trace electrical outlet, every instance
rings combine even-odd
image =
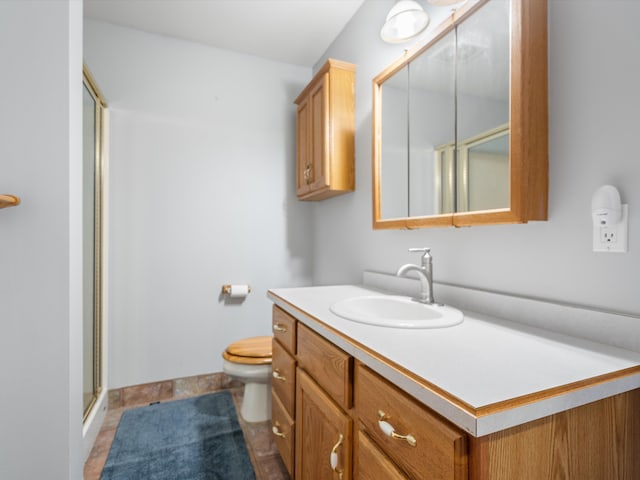
[[[612,227],[600,227],[600,243],[604,244],[608,244],[615,243],[617,238],[616,232],[616,228]]]
[[[622,219],[616,224],[605,226],[594,225],[593,230],[593,252],[615,252],[622,253],[627,252],[628,230],[628,204],[622,205]]]

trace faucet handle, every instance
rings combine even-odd
[[[427,265],[431,263],[432,256],[430,254],[430,247],[418,247],[414,248],[409,248],[408,251],[414,253],[422,253],[422,262],[423,266]]]

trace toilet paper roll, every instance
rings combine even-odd
[[[232,285],[230,286],[229,297],[232,298],[243,298],[247,296],[250,292],[250,287],[247,285]]]

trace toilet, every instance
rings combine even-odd
[[[271,387],[272,355],[272,336],[262,336],[243,339],[230,344],[223,353],[223,370],[225,374],[245,384],[243,399],[240,411],[242,418],[248,422],[263,422],[271,419]]]

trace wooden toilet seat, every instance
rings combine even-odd
[[[234,363],[251,365],[270,364],[272,361],[272,336],[259,336],[244,339],[231,343],[222,354],[223,358],[228,361]]]

